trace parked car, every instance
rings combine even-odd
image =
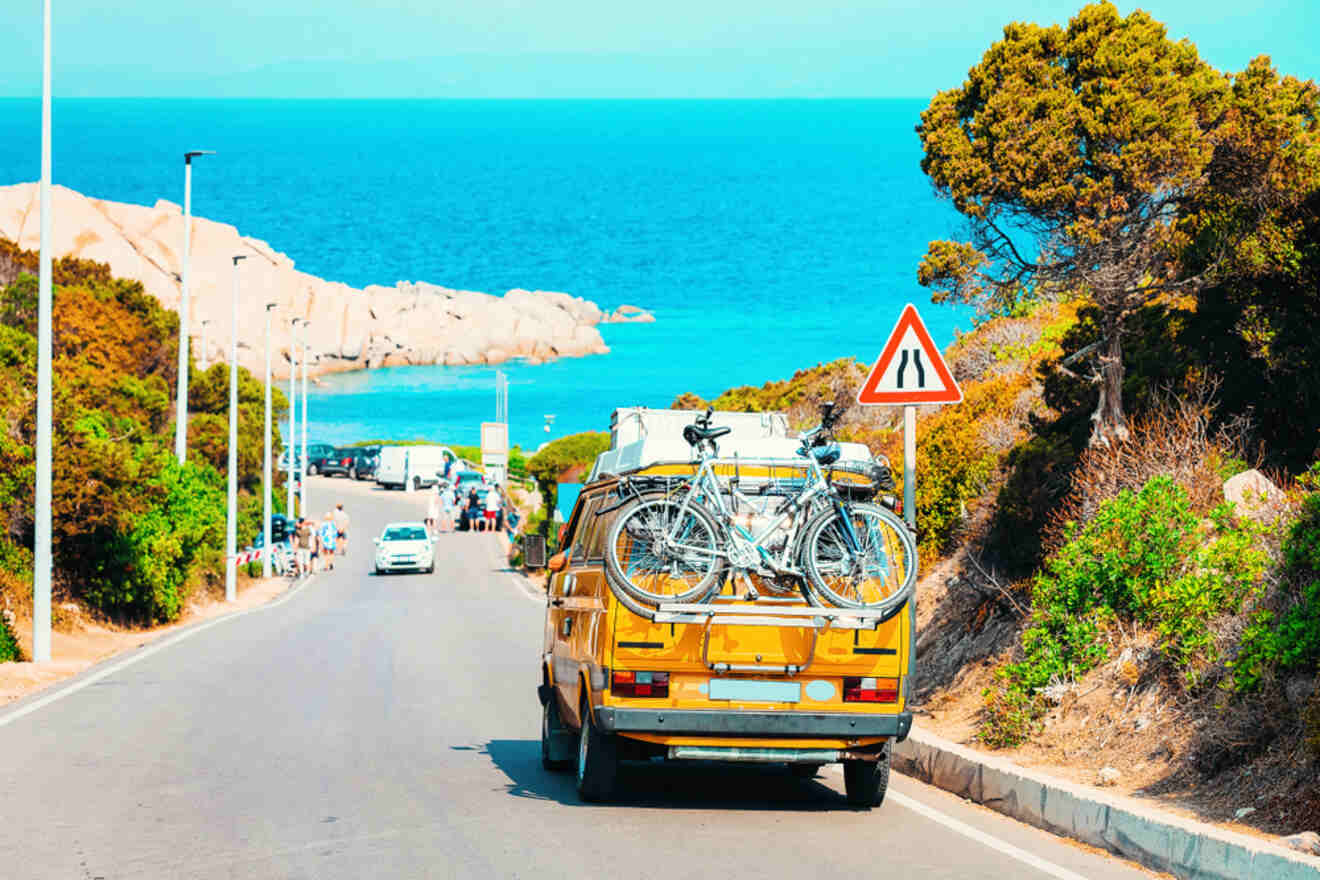
[[[333,455],[326,458],[321,462],[320,471],[325,476],[344,476],[354,479],[362,479],[364,472],[368,475],[374,473],[375,467],[371,450],[379,451],[378,447],[339,447],[335,449]]]
[[[362,447],[351,447],[354,461],[350,466],[348,476],[353,479],[364,480],[374,478],[378,465],[381,446],[377,445],[371,445]]]
[[[420,522],[396,522],[386,526],[381,536],[373,539],[376,549],[373,572],[380,574],[397,571],[434,572],[434,551],[430,535],[425,525]]]
[[[307,467],[306,471],[308,475],[316,475],[324,472],[326,465],[334,460],[336,452],[335,448],[327,444],[309,444],[307,448]]]

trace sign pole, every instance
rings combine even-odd
[[[915,495],[916,439],[916,406],[908,405],[903,408],[904,416],[904,517],[909,527],[915,531],[916,506]]]

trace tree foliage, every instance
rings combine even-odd
[[[54,447],[52,499],[53,547],[57,590],[121,620],[157,621],[177,618],[192,585],[208,567],[222,565],[225,508],[223,468],[227,454],[228,367],[194,374],[196,421],[189,427],[194,443],[188,464],[178,465],[172,453],[172,396],[176,373],[178,320],[135,282],[113,278],[103,264],[67,259],[55,263],[53,314],[53,387]],[[33,507],[36,359],[35,321],[36,279],[25,271],[36,264],[36,256],[0,239],[0,276],[11,281],[0,292],[0,511],[0,582],[30,584]],[[262,385],[240,369],[240,483],[256,488],[261,471]],[[225,426],[216,438],[214,421]]]
[[[1221,280],[1270,217],[1283,216],[1301,200],[1320,160],[1315,85],[1277,76],[1265,58],[1255,59],[1244,73],[1229,77],[1202,61],[1190,41],[1170,41],[1164,26],[1140,10],[1122,18],[1110,2],[1085,6],[1065,27],[1010,23],[960,87],[939,93],[923,113],[918,131],[924,149],[923,169],[969,223],[970,241],[933,241],[918,270],[919,281],[934,290],[934,300],[956,299],[994,310],[1012,306],[1025,295],[1084,294],[1097,305],[1100,340],[1075,356],[1094,356],[1098,362],[1093,443],[1127,438],[1122,398],[1123,338],[1132,314],[1153,301],[1191,295]]]

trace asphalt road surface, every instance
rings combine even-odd
[[[562,878],[1049,878],[1137,878],[1148,874],[899,776],[885,805],[867,813],[847,809],[841,776],[830,768],[809,782],[774,768],[641,766],[625,770],[617,803],[587,806],[578,802],[570,774],[547,774],[539,765],[539,705],[534,694],[544,607],[503,566],[491,536],[444,535],[435,575],[371,576],[369,539],[389,520],[418,518],[421,502],[394,492],[348,495],[355,545],[334,572],[320,574],[281,602],[201,628],[189,635],[110,661],[72,681],[63,696],[37,695],[0,711],[0,877],[11,878]]]

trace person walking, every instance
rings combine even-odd
[[[441,506],[440,497],[443,493],[442,484],[438,484],[435,492],[433,492],[428,500],[428,508],[425,523],[428,533],[433,537],[438,533],[441,514]]]
[[[340,556],[346,555],[350,522],[350,517],[344,509],[344,505],[341,501],[336,506],[333,516],[338,534],[335,551]]]
[[[446,487],[440,491],[440,531],[455,531],[455,515],[457,511],[457,505],[454,492]]]
[[[327,511],[320,526],[319,533],[321,560],[325,570],[333,570],[338,531],[331,511]]]
[[[468,519],[470,529],[474,531],[479,531],[484,521],[482,515],[482,502],[474,485],[470,490],[467,500],[467,508],[465,514]]]
[[[493,484],[486,492],[484,515],[485,522],[484,529],[493,532],[497,530],[499,513],[502,503],[498,485]]]
[[[299,518],[294,540],[295,544],[295,565],[299,577],[303,577],[311,573],[312,565],[312,553],[314,538],[310,524],[305,518]]]

